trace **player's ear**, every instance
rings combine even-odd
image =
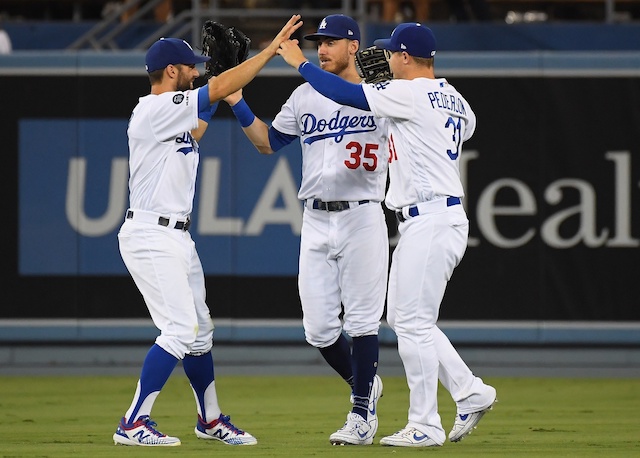
[[[355,55],[359,49],[360,45],[359,41],[357,40],[350,40],[349,43],[349,50],[350,54]]]

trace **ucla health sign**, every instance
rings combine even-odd
[[[21,119],[19,123],[19,273],[24,275],[123,275],[127,273],[118,251],[117,234],[128,205],[128,172],[127,119]],[[200,144],[201,157],[191,233],[195,241],[206,274],[259,275],[296,276],[302,214],[302,204],[297,198],[301,166],[300,148],[297,141],[272,156],[261,156],[246,138],[235,119],[214,119]]]

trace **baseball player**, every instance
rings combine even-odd
[[[302,180],[298,195],[304,206],[299,261],[299,290],[303,314],[303,324],[307,342],[318,349],[326,361],[351,386],[353,403],[344,426],[329,436],[332,444],[368,445],[372,443],[378,426],[377,405],[383,386],[377,371],[379,349],[378,332],[384,304],[388,271],[388,234],[381,202],[384,197],[388,170],[386,121],[376,118],[370,113],[334,102],[321,95],[308,84],[303,84],[294,90],[269,127],[253,115],[240,93],[224,99],[231,105],[247,136],[261,153],[270,154],[299,138],[302,151]],[[354,57],[359,48],[360,32],[357,23],[350,17],[343,15],[330,15],[322,19],[316,32],[303,38],[316,42],[320,65],[338,79],[357,85],[362,81],[356,70]],[[353,338],[351,347],[344,333]],[[344,318],[339,319],[344,307]]]
[[[185,40],[164,37],[152,45],[146,55],[146,66],[151,85],[151,94],[140,98],[131,116],[128,129],[130,157],[130,205],[118,236],[120,251],[124,262],[144,299],[152,319],[160,333],[144,361],[132,403],[120,422],[113,437],[115,444],[146,446],[179,446],[180,439],[160,433],[151,418],[151,411],[155,400],[177,363],[181,360],[195,396],[198,416],[195,431],[197,438],[218,440],[231,445],[252,445],[258,443],[253,436],[235,427],[221,411],[217,398],[211,349],[214,329],[205,297],[205,284],[202,266],[189,231],[199,156],[198,141],[204,133],[217,102],[248,83],[275,54],[279,44],[301,26],[298,15],[294,15],[267,48],[249,60],[209,81],[207,85],[195,90],[192,83],[199,75],[196,64],[208,61],[209,57],[197,55]]]
[[[438,376],[457,404],[457,415],[448,439],[455,442],[468,435],[496,401],[496,390],[473,375],[436,323],[447,283],[466,250],[468,231],[468,220],[461,204],[464,193],[459,174],[459,162],[463,142],[469,139],[475,130],[476,118],[469,104],[459,92],[443,78],[435,78],[433,63],[436,50],[434,35],[430,29],[418,23],[404,23],[397,26],[389,39],[376,40],[375,45],[391,52],[389,63],[394,77],[392,81],[362,85],[352,84],[323,71],[307,61],[294,41],[283,42],[278,52],[318,91],[335,101],[368,111],[389,121],[389,139],[390,185],[385,202],[398,215],[400,239],[393,255],[388,287],[387,318],[398,338],[398,347],[411,393],[407,427],[379,441],[382,445],[417,447],[440,446],[446,441],[437,406]]]

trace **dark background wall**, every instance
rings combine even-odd
[[[467,97],[479,119],[475,136],[465,145],[463,172],[467,187],[466,207],[471,221],[470,245],[447,290],[440,317],[453,320],[545,320],[640,321],[640,287],[636,271],[640,241],[639,191],[640,171],[640,79],[633,76],[596,76],[584,77],[454,77],[449,80]],[[101,267],[92,268],[104,257],[118,257],[115,230],[96,239],[77,235],[77,247],[97,242],[97,255],[85,254],[78,260],[76,273],[55,274],[56,266],[65,262],[65,249],[48,252],[48,247],[67,247],[56,235],[57,226],[67,224],[63,208],[54,200],[27,198],[50,185],[47,172],[67,167],[66,159],[50,152],[65,149],[62,131],[25,130],[25,126],[57,126],[56,121],[125,123],[137,98],[149,91],[145,76],[90,76],[79,74],[58,76],[1,75],[3,121],[0,125],[5,161],[1,169],[5,220],[0,227],[3,254],[0,263],[4,296],[0,317],[110,318],[147,317],[147,310],[126,271],[100,273]],[[295,272],[296,234],[286,225],[264,231],[258,236],[210,235],[192,231],[205,266],[210,307],[218,318],[300,318]],[[242,134],[226,106],[221,106],[215,118],[230,133],[222,148],[216,139],[201,150],[203,158],[240,157],[228,164],[231,183],[222,189],[233,202],[255,199],[237,184],[253,176],[247,169],[259,157],[242,139]],[[245,96],[258,116],[271,119],[301,79],[294,77],[259,77],[245,89]],[[34,244],[44,249],[35,254],[55,267],[38,275],[24,258]],[[91,139],[70,142],[69,157],[96,157]],[[264,259],[264,252],[282,257],[284,275],[274,274],[271,267],[281,265]],[[297,152],[286,153],[294,179],[300,179]],[[215,262],[219,247],[230,250],[230,261],[219,268]],[[388,218],[391,239],[396,235],[395,220]],[[66,184],[47,193],[65,196]],[[34,223],[25,216],[54,215]],[[230,205],[225,211],[236,217],[242,210]],[[108,150],[121,147],[121,139],[114,139]],[[30,169],[31,164],[42,164],[37,174]],[[276,160],[264,164],[268,168],[275,168]],[[50,146],[29,150],[31,144]],[[120,150],[115,156],[127,156]]]

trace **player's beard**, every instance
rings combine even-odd
[[[348,62],[347,58],[341,59],[332,58],[332,59],[321,64],[322,69],[334,74],[339,75],[343,72],[348,68]]]
[[[193,89],[193,80],[190,75],[186,75],[181,72],[180,71],[177,81],[176,86],[177,84],[177,91],[186,91],[192,89]]]

